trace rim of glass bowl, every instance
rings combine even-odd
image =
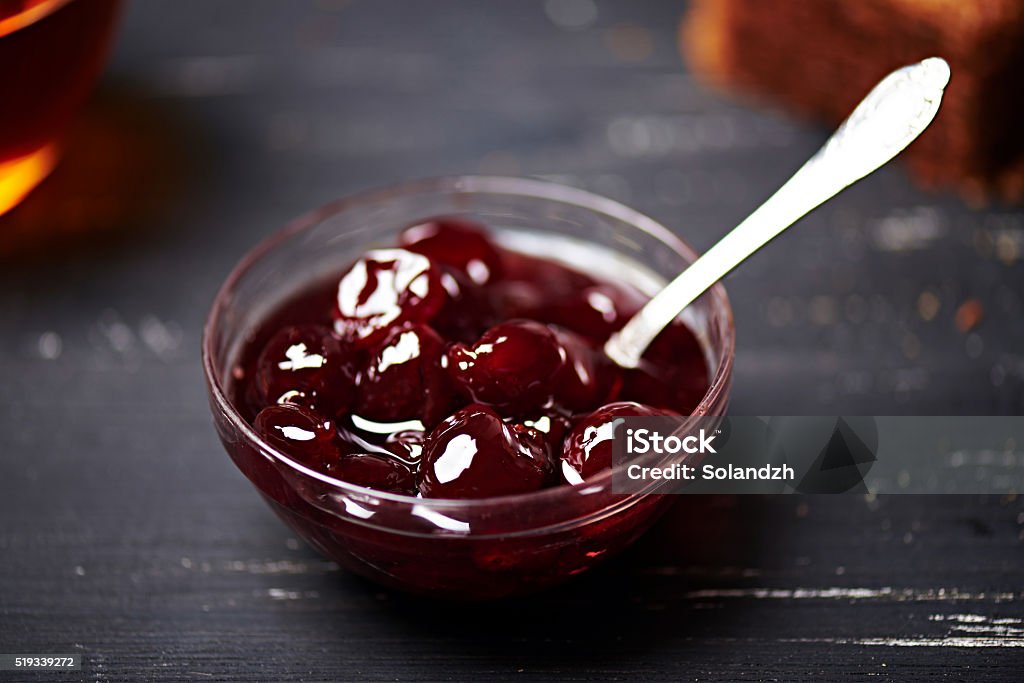
[[[552,182],[528,178],[493,176],[447,176],[416,180],[355,193],[304,214],[261,241],[241,258],[217,292],[204,326],[202,342],[202,361],[207,384],[218,408],[235,429],[262,451],[297,472],[347,493],[398,503],[439,508],[481,508],[554,498],[574,490],[579,493],[595,487],[605,490],[617,468],[612,468],[578,485],[550,487],[527,493],[468,499],[424,498],[376,490],[337,479],[304,466],[261,439],[254,429],[238,413],[226,395],[218,370],[215,366],[213,342],[223,307],[237,284],[253,265],[281,244],[332,216],[354,206],[376,203],[407,194],[446,193],[507,195],[551,201],[574,206],[621,221],[649,234],[692,262],[698,255],[687,243],[653,219],[614,200],[580,189]],[[732,312],[724,287],[718,282],[707,292],[725,316],[727,331],[723,346],[711,350],[722,357],[707,392],[690,417],[704,416],[720,399],[730,382],[735,346],[735,330]],[[639,492],[624,495],[630,498],[638,497],[658,486],[658,481]]]

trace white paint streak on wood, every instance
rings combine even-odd
[[[945,634],[937,636],[914,636],[855,638],[834,638],[830,637],[816,638],[782,639],[782,642],[819,643],[885,647],[947,647],[970,648],[1024,648],[1024,629],[1007,625],[1007,623],[1021,623],[1021,619],[1011,618],[991,618],[986,615],[957,613],[959,614],[933,614],[928,617],[930,622],[950,623],[949,631]]]
[[[967,592],[956,588],[922,589],[904,588],[900,589],[889,587],[875,588],[838,587],[781,589],[756,587],[733,589],[705,589],[688,592],[686,598],[703,600],[721,598],[780,599],[847,600],[883,600],[921,602],[944,601],[980,601],[1003,602],[1015,600],[1020,596],[1012,592]]]

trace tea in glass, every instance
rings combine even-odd
[[[91,89],[104,63],[118,11],[119,0],[0,0],[0,215],[10,209],[50,173],[58,158],[60,138]]]

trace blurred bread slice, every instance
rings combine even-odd
[[[711,84],[832,125],[841,121],[880,78],[897,67],[932,56],[941,56],[951,63],[953,76],[936,122],[906,153],[905,160],[918,182],[929,187],[955,186],[968,199],[979,202],[994,198],[1020,202],[1024,195],[1024,0],[694,0],[680,28],[680,49],[693,71]]]

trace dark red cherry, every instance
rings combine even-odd
[[[264,405],[272,403],[296,403],[331,413],[345,411],[351,403],[356,372],[355,356],[324,326],[312,324],[287,326],[275,334],[264,347],[257,361],[255,384],[258,396]]]
[[[426,433],[414,430],[405,430],[388,435],[383,446],[392,456],[413,468],[417,468],[422,458]]]
[[[657,408],[663,408],[683,414],[691,414],[703,398],[708,389],[708,369],[700,343],[693,334],[682,322],[676,321],[662,331],[646,351],[639,367],[625,371],[622,395],[631,397]]]
[[[542,445],[545,449],[553,472],[562,452],[564,439],[573,426],[570,419],[555,411],[546,411],[524,417],[514,418],[508,418],[504,421],[510,425],[514,433],[521,438],[530,440]]]
[[[295,405],[307,408],[315,411],[316,407],[315,398],[311,392],[296,390],[289,390],[278,397],[277,402],[280,405]]]
[[[439,424],[427,439],[418,476],[419,490],[425,497],[444,498],[478,498],[523,493],[536,490],[543,486],[550,471],[544,447],[532,439],[520,437],[491,409],[482,405],[474,404],[460,410]]]
[[[455,268],[468,276],[473,283],[482,285],[502,277],[502,256],[491,241],[482,225],[465,219],[450,217],[440,217],[419,224],[406,229],[399,238],[399,244],[406,249],[427,256],[436,262]]]
[[[361,416],[375,421],[390,422],[419,419],[428,429],[449,414],[453,393],[447,374],[441,366],[445,345],[444,340],[428,326],[423,324],[408,324],[391,332],[373,350],[369,364],[360,379],[355,411]]]
[[[456,344],[449,349],[446,359],[449,372],[470,400],[494,406],[505,414],[515,414],[555,406],[570,412],[590,410],[610,400],[622,385],[618,368],[605,357],[603,353],[594,349],[581,337],[567,330],[530,321],[513,321],[492,327],[472,346]]]
[[[415,474],[407,465],[385,455],[366,453],[352,453],[341,456],[330,468],[329,473],[334,477],[350,483],[378,490],[396,493],[414,494],[416,490]]]
[[[392,327],[408,322],[429,322],[445,304],[446,293],[441,281],[441,270],[427,257],[401,249],[381,249],[368,252],[353,265],[341,279],[338,286],[335,314],[335,329],[341,337],[365,348],[381,340]]]
[[[665,411],[659,411],[649,406],[633,402],[617,402],[606,405],[579,420],[566,438],[561,457],[561,470],[563,478],[570,484],[577,484],[612,466],[613,424],[615,419],[623,417],[640,417],[666,415]]]
[[[569,412],[589,411],[612,400],[622,385],[621,371],[601,350],[593,348],[580,336],[567,330],[554,327],[553,330],[563,352],[563,364],[556,374],[554,384],[555,388],[554,397],[557,405]]]
[[[441,281],[447,295],[444,305],[431,321],[431,326],[449,341],[469,343],[476,340],[486,330],[500,320],[488,288],[472,283],[468,276],[461,272],[450,268],[442,268]]]
[[[593,277],[553,260],[548,260],[553,256],[558,258],[559,254],[549,254],[538,257],[514,252],[504,252],[503,261],[505,276],[503,280],[537,284],[542,290],[559,299],[598,283]]]
[[[583,281],[576,283],[578,288],[572,289],[572,278],[564,278],[563,283],[556,282],[554,289],[549,289],[546,282],[505,281],[495,287],[495,297],[501,310],[509,317],[521,317],[555,325],[572,331],[593,343],[603,343],[629,319],[642,305],[641,297],[630,290],[619,289],[610,285]]]
[[[626,290],[606,284],[594,284],[553,302],[549,305],[545,314],[550,320],[594,342],[603,343],[641,308],[643,301],[639,295],[630,290]]]
[[[546,407],[552,402],[554,376],[563,364],[562,349],[553,331],[545,325],[531,321],[515,320],[489,328],[474,345],[454,344],[446,353],[447,370],[459,388],[473,401],[495,407],[506,414],[516,414]]]
[[[374,425],[374,431],[369,431],[365,428],[371,425],[357,415],[347,415],[337,422],[338,439],[343,453],[372,453],[399,460],[411,468],[416,469],[422,456],[423,444],[426,436],[423,431],[402,428],[398,431],[386,424]]]
[[[567,268],[558,263],[507,251],[504,256],[505,277],[493,285],[493,294],[505,318],[523,318],[559,324],[565,322],[554,317],[553,306],[558,302],[576,300],[578,292],[598,284],[594,279],[582,273]]]
[[[332,420],[304,407],[289,404],[268,406],[259,412],[254,421],[254,426],[258,434],[271,445],[277,447],[286,455],[308,466],[325,472],[341,453],[335,441],[335,428]]]

